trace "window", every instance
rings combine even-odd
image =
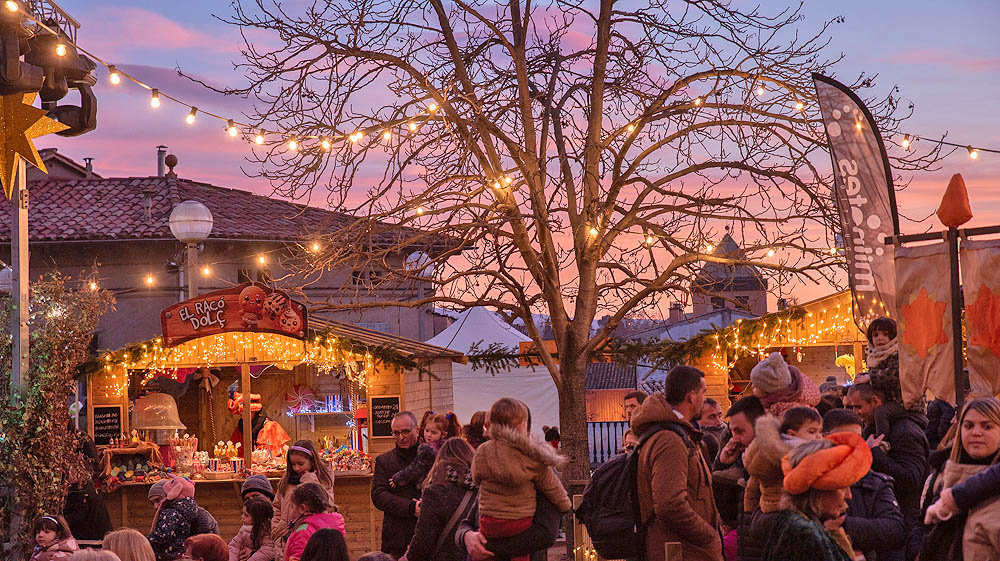
[[[736,305],[738,309],[742,309],[750,312],[750,307],[749,296],[735,296]]]
[[[721,297],[712,297],[711,300],[712,309],[717,310],[726,308],[726,300]]]

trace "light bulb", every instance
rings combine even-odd
[[[497,181],[493,183],[493,188],[499,190],[501,187],[501,183],[498,181]]]
[[[255,144],[259,145],[263,144],[265,139],[263,130],[260,130],[254,139]]]
[[[329,139],[325,138],[324,137],[321,141],[321,146],[324,151],[328,151],[331,147],[331,143]]]
[[[257,260],[259,264],[263,265],[264,264],[266,263],[266,259],[264,255],[259,255]]]
[[[647,235],[646,237],[646,241],[647,245],[653,245],[655,241],[655,237],[652,235]]]
[[[802,102],[797,102],[795,106],[795,109],[798,111],[803,111],[804,109],[804,103]]]
[[[231,118],[227,123],[227,132],[231,137],[235,137],[239,134],[239,130]]]
[[[384,131],[382,136],[384,140],[388,141],[391,140],[392,135],[390,131],[386,130],[388,131]]]
[[[197,107],[192,107],[189,113],[186,117],[185,120],[188,125],[192,125],[196,122]]]
[[[589,231],[589,232],[591,236],[595,236],[598,235],[599,231],[596,227],[591,227]]]
[[[910,148],[911,140],[909,134],[905,135],[901,143],[901,145],[903,149],[908,151]]]
[[[758,96],[762,96],[765,92],[765,90],[763,86],[761,85],[759,85],[756,90],[756,95]]]
[[[350,142],[354,143],[358,142],[359,138],[358,133],[352,133],[349,137]]]
[[[968,150],[970,159],[974,159],[972,160],[978,159],[979,152],[975,149],[970,146],[967,147]]]
[[[299,144],[296,138],[292,137],[288,142],[287,145],[289,150],[294,151],[298,149]]]
[[[108,70],[109,68],[109,82],[113,85],[119,85],[121,81],[121,77],[119,73],[116,69],[114,65],[109,65]]]
[[[409,122],[408,125],[409,130],[412,132],[416,130],[417,128],[417,124],[413,122]]]
[[[91,291],[96,291],[98,288],[98,286],[96,282],[92,281],[89,283],[89,287]]]
[[[155,109],[160,107],[161,103],[158,90],[154,88],[152,90],[150,102],[150,106]]]
[[[775,254],[775,250],[771,249],[769,251],[768,249],[767,256],[769,257],[773,257]]]
[[[318,252],[320,249],[320,244],[317,242],[313,242],[311,246],[312,251],[314,252]]]
[[[154,283],[154,277],[150,274],[148,274],[146,278],[146,281],[147,285],[153,285]]]
[[[707,244],[705,247],[706,252],[712,253],[711,252],[713,251],[714,247],[712,244]]]
[[[634,125],[630,124],[629,124],[627,128],[628,132],[631,133],[633,132],[635,128]]]
[[[505,176],[504,181],[507,185],[510,185],[513,181],[513,179],[509,176]]]
[[[57,55],[57,56],[62,57],[66,56],[68,50],[66,45],[62,43],[60,43],[56,45],[55,51]]]
[[[438,105],[435,103],[431,103],[431,104],[427,106],[427,108],[428,112],[432,113],[436,111],[438,109]]]
[[[695,106],[700,106],[702,102],[702,100],[700,97],[696,97],[693,102]]]
[[[19,10],[19,6],[16,1],[10,0],[6,0],[5,2],[5,6],[7,10],[13,13],[18,11]]]
[[[858,131],[861,131],[862,129],[862,124],[859,120],[859,122],[856,122],[855,126]]]
[[[832,255],[836,255],[837,253],[837,248],[835,247],[831,247],[829,250],[830,254]]]
[[[205,276],[209,276],[211,273],[211,269],[207,266],[205,266],[202,270],[202,274]]]
[[[417,207],[416,211],[417,215],[421,215],[425,212],[424,211],[423,207]]]

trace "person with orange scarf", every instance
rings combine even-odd
[[[762,561],[850,561],[855,558],[854,550],[842,526],[851,496],[850,487],[869,471],[872,461],[871,452],[863,438],[853,433],[833,433],[823,439],[800,444],[782,458],[784,498],[783,503],[786,508],[779,513],[765,546]]]

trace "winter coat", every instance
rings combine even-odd
[[[921,413],[904,409],[899,403],[889,402],[879,408],[884,409],[888,419],[889,429],[883,440],[889,444],[888,452],[877,446],[871,450],[873,458],[871,470],[893,477],[894,485],[894,492],[908,530],[909,531],[920,523],[920,498],[926,471],[929,448],[924,430],[927,425],[927,417]],[[866,426],[863,437],[875,436],[875,427]]]
[[[250,525],[243,525],[235,536],[229,543],[229,561],[241,561],[241,554],[247,555],[247,561],[273,561],[276,556],[277,550],[273,541],[268,532],[263,536],[260,547],[256,550],[253,549],[252,531],[253,527]]]
[[[209,534],[221,535],[219,529],[217,521],[211,513],[205,509],[199,506],[198,509],[198,515],[192,526],[192,535]]]
[[[420,491],[414,484],[393,488],[389,485],[390,477],[414,460],[417,450],[417,445],[407,449],[394,448],[376,457],[372,485],[371,497],[374,507],[384,512],[381,539],[381,551],[389,554],[397,558],[403,555],[413,535],[417,519],[415,512],[416,501],[420,496]]]
[[[435,483],[424,488],[421,500],[420,512],[413,537],[410,542],[405,556],[408,561],[465,561],[466,555],[465,551],[456,545],[454,537],[458,524],[449,529],[449,535],[445,537],[440,550],[435,550],[435,546],[442,538],[442,533],[467,493],[474,495],[467,501],[466,510],[475,498],[476,487],[468,471],[461,472],[450,466],[446,466],[447,483]]]
[[[78,551],[78,545],[73,537],[68,537],[61,540],[57,540],[48,546],[41,548],[36,545],[29,561],[51,561],[68,560],[74,552]]]
[[[759,561],[763,558],[765,546],[772,531],[782,512],[781,510],[765,513],[758,509],[755,511],[743,513],[739,518],[738,535],[738,557],[740,561]]]
[[[398,487],[405,485],[414,485],[421,487],[435,460],[438,452],[446,439],[441,439],[433,443],[424,443],[419,445],[416,456],[412,462],[393,475],[391,479],[395,486]]]
[[[181,556],[184,552],[184,542],[192,535],[191,530],[199,515],[198,508],[193,498],[180,498],[163,501],[155,520],[153,530],[147,538],[156,554],[156,561],[173,561]]]
[[[955,409],[952,405],[945,401],[940,399],[935,399],[928,404],[927,409],[927,414],[928,424],[925,432],[928,442],[929,447],[932,451],[937,448],[942,439],[950,428],[952,419],[955,414]]]
[[[955,485],[952,489],[952,495],[957,506],[962,510],[969,510],[984,500],[1000,496],[1000,464],[994,464],[978,474],[970,477]]]
[[[971,509],[933,527],[927,537],[925,545],[933,546],[932,551],[925,548],[921,555],[921,559],[932,559],[944,561],[962,560],[967,561],[992,561],[1000,558],[1000,497],[994,496],[980,503]],[[933,493],[934,501],[940,494],[941,490],[955,485],[987,470],[992,466],[984,464],[958,463],[948,459],[939,474],[933,474],[928,482],[929,491]]]
[[[894,494],[892,478],[878,472],[870,471],[851,487],[852,496],[843,526],[855,549],[863,552],[867,561],[904,561],[903,551],[907,543],[904,521]]]
[[[759,507],[762,512],[767,513],[781,510],[780,504],[783,494],[783,482],[784,476],[781,465],[781,458],[795,446],[806,441],[780,433],[780,419],[770,415],[764,415],[755,422],[755,438],[748,447],[743,457],[743,462],[749,476],[744,496],[744,512],[753,512]]]
[[[809,518],[795,510],[788,509],[778,512],[764,549],[763,561],[851,561],[853,556],[848,554],[843,547],[820,522]]]
[[[548,551],[554,544],[563,518],[552,502],[542,494],[538,494],[536,501],[536,510],[530,529],[511,537],[501,537],[489,538],[485,546],[487,550],[493,553],[496,559],[506,559],[529,554],[531,561],[547,561]],[[479,531],[478,490],[477,496],[472,499],[457,527],[455,535],[455,544],[460,550],[465,551],[464,537],[469,531]]]
[[[288,560],[294,557],[300,557],[312,535],[320,529],[328,528],[340,531],[346,538],[344,517],[338,513],[317,513],[303,517],[295,522],[286,542],[283,559]]]
[[[500,425],[492,425],[489,430],[489,439],[477,449],[472,464],[472,480],[480,487],[479,500],[479,511],[481,515],[508,520],[531,518],[535,510],[536,490],[551,500],[561,512],[571,511],[572,505],[565,489],[553,469],[564,464],[565,460],[558,452],[546,443],[526,433]]]
[[[67,495],[63,514],[75,538],[81,540],[101,540],[106,533],[110,532],[113,528],[109,514],[103,499],[90,481],[83,485],[71,487]]]
[[[274,541],[278,542],[288,534],[289,525],[296,519],[297,511],[292,500],[292,494],[298,485],[288,484],[281,493],[276,493],[273,503],[273,513],[271,534]],[[306,472],[300,479],[300,484],[309,482],[321,484],[315,472]],[[334,486],[327,487],[323,485],[328,494],[328,503],[332,509],[334,502]]]
[[[630,426],[634,434],[640,435],[657,424],[673,424],[688,437],[683,438],[672,430],[661,430],[650,436],[638,453],[637,484],[641,521],[647,527],[645,548],[647,561],[665,561],[664,543],[669,542],[681,542],[685,561],[719,561],[723,558],[719,516],[712,492],[712,477],[702,452],[701,434],[687,421],[676,415],[661,393],[655,393],[647,398],[633,414]]]

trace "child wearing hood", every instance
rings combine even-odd
[[[162,485],[154,485],[149,492],[149,500],[156,510],[151,531],[147,537],[155,553],[157,561],[174,561],[185,553],[185,541],[194,534],[192,529],[198,524],[199,510],[194,500],[195,484],[183,476],[164,481]],[[157,488],[163,491],[162,496],[155,492]]]
[[[753,387],[753,393],[761,402],[767,412],[776,417],[781,418],[785,411],[795,407],[814,407],[820,403],[821,395],[815,383],[794,366],[787,364],[780,353],[774,352],[752,368],[750,376]]]
[[[34,525],[35,545],[30,561],[53,561],[69,559],[73,553],[78,550],[78,546],[65,519],[58,515],[45,515],[36,520]]]
[[[290,526],[283,559],[287,561],[298,561],[306,547],[309,540],[319,529],[328,528],[337,530],[346,536],[345,531],[345,522],[343,516],[335,512],[326,512],[332,505],[328,504],[328,491],[318,483],[310,482],[298,485],[291,494],[291,500],[295,512],[297,516]]]

